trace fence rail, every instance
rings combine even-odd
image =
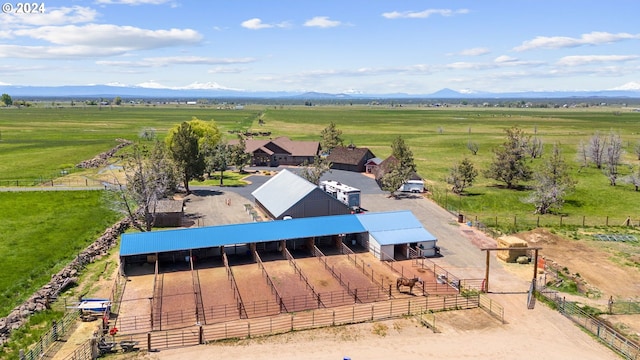
[[[640,359],[640,346],[635,342],[618,331],[605,322],[587,313],[575,302],[566,301],[555,292],[540,292],[541,296],[545,297],[550,301],[556,304],[558,310],[565,316],[584,329],[588,331],[605,344],[628,359]]]
[[[556,216],[550,215],[538,216],[526,214],[519,214],[507,217],[503,216],[477,215],[467,214],[463,216],[464,221],[489,233],[495,233],[496,229],[504,229],[510,232],[515,232],[528,230],[541,227],[554,227],[558,226],[579,227],[640,227],[640,219],[616,216],[584,216],[580,215],[562,216]]]
[[[480,304],[479,295],[465,296],[453,295],[451,296],[428,296],[415,299],[397,299],[374,303],[345,306],[328,309],[318,309],[297,313],[289,313],[268,317],[245,319],[210,325],[192,326],[188,328],[160,331],[156,331],[149,333],[119,334],[114,337],[114,341],[138,341],[141,348],[155,350],[191,346],[233,338],[246,338],[260,336],[271,335],[315,328],[382,320],[424,314],[430,311],[477,308]]]
[[[74,325],[79,315],[77,311],[69,311],[58,321],[54,321],[52,325],[40,338],[37,343],[33,346],[21,356],[21,359],[26,360],[33,360],[40,359],[50,346],[55,342],[61,339]]]

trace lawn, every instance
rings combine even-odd
[[[0,212],[3,216],[0,222],[0,258],[2,258],[2,268],[0,272],[0,317],[6,316],[14,306],[27,298],[50,279],[52,273],[57,272],[68,263],[83,249],[95,240],[104,230],[118,219],[118,215],[104,205],[102,191],[83,191],[61,192],[57,191],[35,192],[0,192]]]

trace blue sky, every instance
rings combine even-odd
[[[19,2],[10,2],[14,11],[0,13],[0,85],[60,86],[65,85],[111,84],[163,88],[215,88],[251,91],[274,91],[384,94],[389,93],[427,94],[446,88],[462,91],[508,92],[515,91],[640,89],[640,2],[633,0],[592,1],[588,0],[415,1],[345,0],[227,1],[155,0],[44,1],[44,12],[28,14],[16,12]]]

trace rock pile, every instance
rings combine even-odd
[[[121,142],[117,146],[110,150],[106,152],[101,153],[97,155],[93,158],[89,160],[82,161],[82,162],[76,165],[76,168],[98,168],[106,165],[108,160],[115,155],[116,152],[122,148],[133,143],[129,140],[121,139],[116,139],[116,141]]]
[[[59,293],[63,291],[69,286],[77,282],[79,271],[89,263],[99,260],[103,256],[117,243],[118,236],[124,232],[131,224],[128,218],[118,222],[106,230],[98,239],[79,254],[75,259],[56,274],[52,275],[51,281],[35,293],[21,305],[17,307],[5,318],[0,318],[0,346],[8,341],[11,331],[15,330],[22,326],[32,314],[47,309],[50,302],[56,299]]]

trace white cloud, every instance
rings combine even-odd
[[[303,26],[312,27],[316,27],[325,28],[336,27],[341,25],[340,21],[331,20],[326,16],[318,16],[306,21]]]
[[[211,65],[234,64],[241,64],[255,62],[255,58],[216,58],[196,56],[175,56],[173,57],[160,57],[146,58],[135,61],[108,61],[110,60],[97,61],[95,64],[107,66],[132,67],[163,67],[173,65]]]
[[[208,73],[213,74],[236,74],[244,72],[246,70],[239,68],[219,67],[215,67],[217,68],[210,69],[206,72]]]
[[[384,13],[383,12],[382,16],[388,19],[411,18],[427,18],[433,15],[439,15],[447,17],[459,14],[465,14],[469,13],[469,9],[450,10],[452,9],[428,9],[421,11],[401,11],[403,12],[396,11]]]
[[[95,2],[98,4],[120,4],[136,6],[137,5],[158,5],[166,3],[172,2],[172,0],[96,0]]]
[[[263,23],[261,19],[257,18],[253,18],[242,22],[241,25],[243,27],[252,30],[257,30],[271,28],[283,28],[290,27],[290,24],[286,22],[279,23],[273,24]]]
[[[479,47],[477,48],[473,48],[462,50],[459,54],[459,55],[468,56],[477,56],[484,55],[490,53],[490,50],[486,48]]]
[[[36,16],[26,16],[14,13],[2,14],[3,20],[3,26],[47,26],[69,24],[87,23],[96,19],[98,14],[96,10],[88,7],[76,6],[71,7],[47,8],[45,13],[39,14]]]
[[[128,49],[150,49],[177,45],[187,43],[197,43],[203,38],[197,31],[189,29],[150,30],[129,26],[121,26],[106,24],[89,24],[82,26],[69,25],[65,26],[48,26],[32,29],[16,30],[14,34],[48,41],[55,44],[64,45],[83,45],[97,47],[112,47]]]
[[[576,66],[595,63],[614,62],[621,62],[635,60],[640,58],[640,56],[634,55],[583,55],[579,56],[567,56],[560,59],[557,63],[558,65],[567,66]]]
[[[518,61],[518,59],[516,58],[504,55],[500,56],[494,59],[495,64],[496,63],[503,63],[501,64],[508,63],[513,63]]]
[[[640,34],[619,33],[615,34],[604,32],[592,32],[587,34],[583,34],[580,38],[564,37],[560,36],[552,37],[547,37],[539,36],[531,40],[524,41],[521,45],[514,48],[513,51],[523,51],[543,48],[544,49],[551,49],[575,47],[587,45],[598,45],[616,42],[631,39],[640,39]]]

